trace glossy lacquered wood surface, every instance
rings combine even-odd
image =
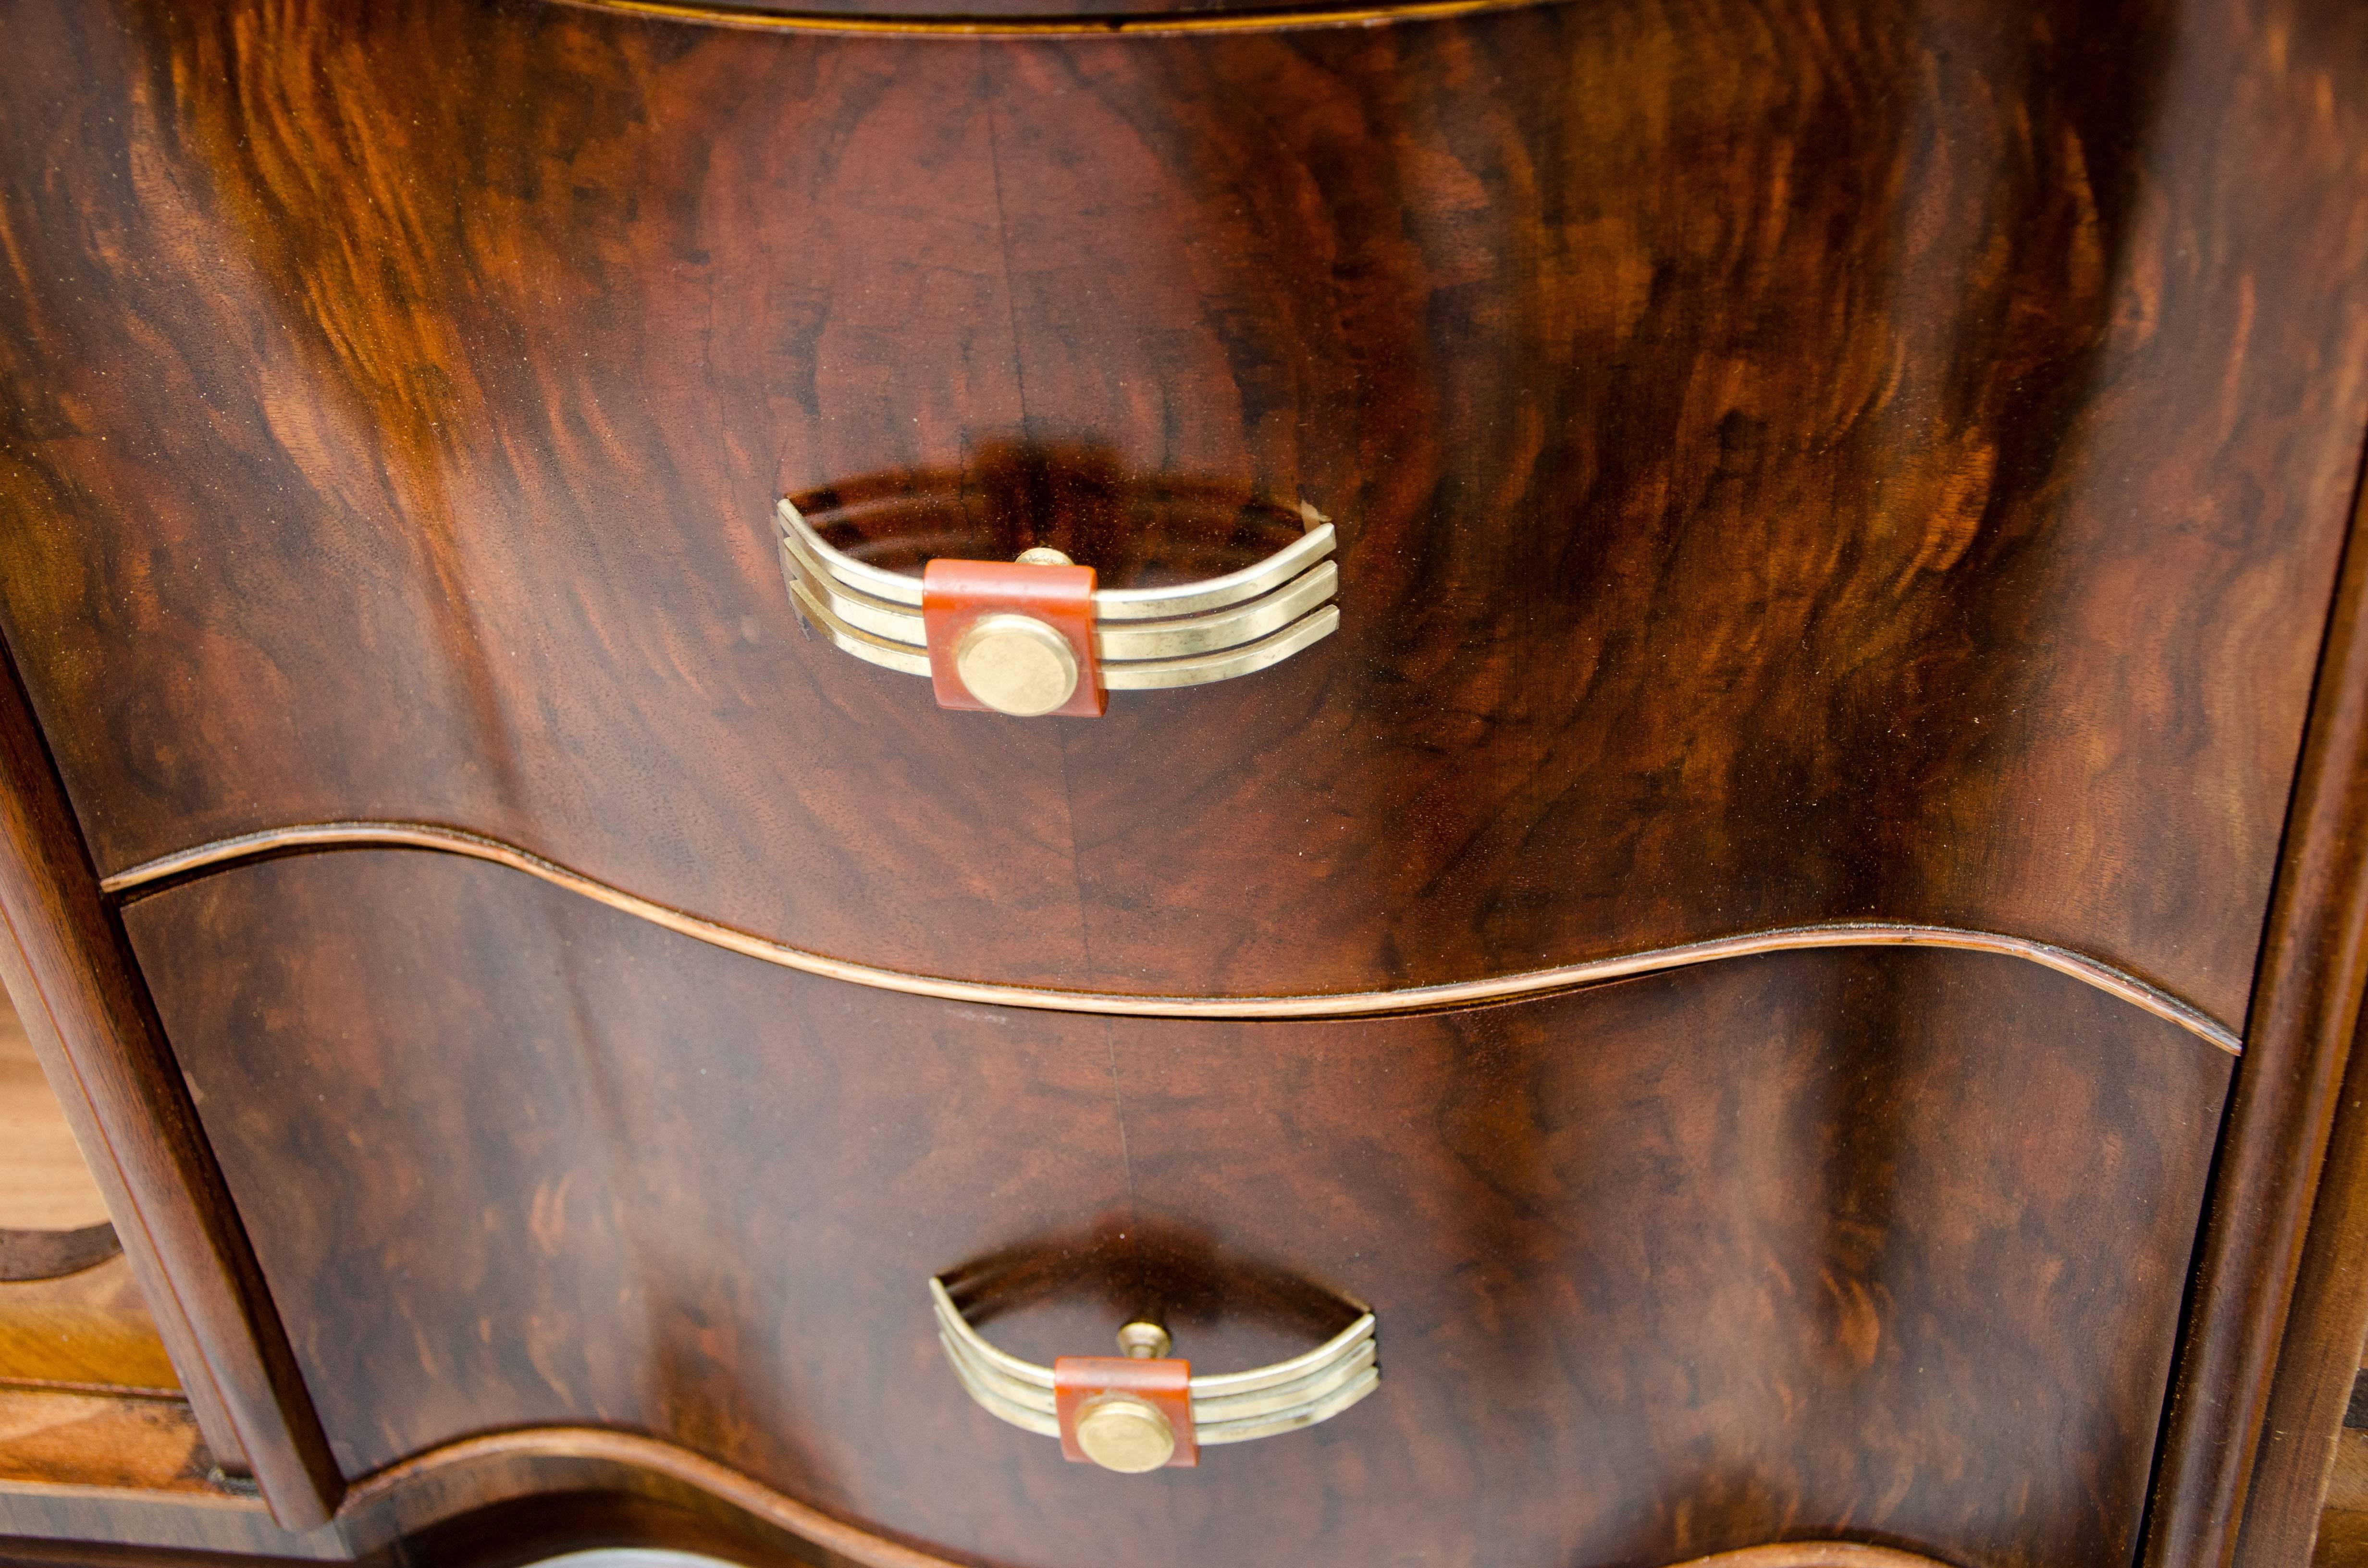
[[[2329,1440],[2347,1402],[2364,1310],[2358,1298],[2362,1189],[2368,1177],[2360,1099],[2368,1083],[2352,1060],[2368,965],[2368,483],[2362,483],[2316,691],[2247,1033],[2251,1051],[2239,1078],[2216,1164],[2146,1551],[2149,1565],[2237,1562],[2257,1568],[2299,1561],[2316,1516]]]
[[[2348,1429],[2348,1408],[2362,1371],[2363,1336],[2368,1338],[2368,1058],[2355,1037],[2310,1218],[2308,1240],[2278,1346],[2275,1372],[2243,1503],[2233,1561],[2246,1568],[2271,1568],[2305,1560],[2332,1519],[2340,1531],[2368,1497],[2336,1494],[2329,1484],[2344,1461],[2340,1443],[2368,1441],[2368,1435]]]
[[[336,1504],[339,1480],[232,1202],[199,1127],[113,909],[104,903],[63,793],[6,656],[0,656],[0,977],[96,1180],[192,1411],[218,1463],[254,1474],[280,1525],[296,1531],[322,1525]]]
[[[768,0],[715,5],[686,0],[552,0],[597,10],[687,24],[773,31],[821,32],[867,30],[998,36],[1129,30],[1177,33],[1329,25],[1365,25],[1377,21],[1449,17],[1514,6],[1532,0]]]
[[[2190,1034],[2059,974],[2009,958],[1906,949],[1766,955],[1502,1007],[1395,1019],[1262,1024],[1109,1019],[957,1006],[798,975],[702,946],[502,869],[439,854],[361,849],[231,868],[133,902],[125,915],[339,1460],[351,1479],[483,1431],[594,1425],[654,1435],[891,1539],[1015,1564],[1089,1564],[1117,1530],[1154,1562],[1447,1561],[1503,1564],[1660,1562],[1791,1536],[1851,1533],[1980,1563],[2123,1561],[2134,1543],[2203,1185],[2232,1059]],[[934,1343],[924,1282],[946,1270],[983,1286],[972,1310],[994,1342],[1031,1359],[1101,1351],[1127,1312],[1160,1310],[1198,1370],[1232,1370],[1313,1346],[1364,1301],[1381,1321],[1382,1392],[1323,1427],[1207,1455],[1199,1471],[1118,1480],[971,1407]]]
[[[2175,0],[2118,6],[1577,4],[1395,27],[1183,38],[993,40],[785,36],[565,8],[439,0],[382,9],[30,0],[11,11],[12,87],[0,102],[0,373],[10,392],[0,466],[0,610],[103,871],[256,827],[365,816],[486,832],[632,892],[811,950],[939,975],[1177,994],[1349,990],[1499,973],[1806,919],[1866,916],[2004,930],[2084,950],[2236,1022],[2242,1013],[2363,412],[2362,38],[2347,0]],[[939,712],[922,687],[797,635],[768,535],[773,497],[860,477],[966,469],[998,442],[1058,465],[1106,463],[1318,505],[1340,524],[1343,631],[1285,666],[1218,688],[1125,697],[1092,724]]]

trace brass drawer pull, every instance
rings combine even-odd
[[[1158,588],[1099,589],[1089,573],[1052,550],[1028,550],[1015,563],[933,561],[922,578],[870,565],[830,546],[786,497],[776,507],[777,532],[785,579],[794,604],[807,622],[839,649],[888,669],[933,677],[942,704],[1019,714],[1098,713],[1104,691],[1185,687],[1234,678],[1276,665],[1331,633],[1339,622],[1334,528],[1311,506],[1301,506],[1304,537],[1249,567],[1213,579]],[[1077,634],[1064,632],[1051,601],[1063,592],[1076,595]],[[941,626],[960,629],[933,640]]]
[[[1125,1358],[1063,1358],[1053,1369],[1027,1362],[990,1346],[966,1319],[939,1278],[930,1279],[930,1290],[943,1349],[965,1392],[990,1414],[1026,1431],[1060,1438],[1070,1460],[1128,1471],[1195,1464],[1199,1448],[1269,1437],[1320,1423],[1357,1403],[1378,1386],[1376,1321],[1369,1311],[1322,1346],[1290,1360],[1245,1372],[1192,1377],[1187,1361],[1167,1358],[1167,1335],[1154,1324],[1130,1324],[1119,1333]]]

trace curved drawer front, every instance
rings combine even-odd
[[[2064,975],[2006,957],[1903,949],[1760,955],[1502,1007],[1377,1020],[1251,1024],[1110,1019],[948,1005],[791,973],[712,949],[503,869],[435,854],[360,850],[231,868],[133,903],[127,924],[342,1466],[357,1477],[472,1433],[558,1424],[650,1433],[865,1528],[997,1562],[1084,1568],[1125,1538],[1151,1562],[1439,1561],[1521,1567],[1669,1561],[1777,1538],[1868,1536],[1956,1562],[2119,1562],[2131,1551],[2229,1055]],[[951,1280],[996,1348],[1031,1364],[1099,1354],[1130,1316],[1162,1319],[1197,1378],[1298,1358],[1368,1307],[1379,1326],[1380,1387],[1322,1424],[1135,1477],[1103,1474],[975,1405],[939,1346],[929,1278]]]
[[[0,301],[0,371],[24,407],[0,490],[0,615],[106,872],[227,835],[299,824],[393,818],[492,835],[639,896],[811,951],[933,975],[1154,994],[1330,992],[1465,979],[1803,921],[1869,917],[1994,928],[2082,949],[2232,1020],[2240,1017],[2364,411],[2356,377],[2368,283],[2344,250],[2368,197],[2338,178],[2357,106],[2307,84],[2368,65],[2333,53],[2340,0],[2164,4],[2160,51],[2129,49],[2121,19],[2028,4],[1939,16],[1825,0],[1770,28],[1757,5],[1547,6],[1397,26],[1214,35],[988,40],[818,36],[442,0],[336,20],[254,2],[107,7],[40,0],[11,19],[12,48],[69,99],[0,128],[19,288]],[[1339,631],[1255,677],[1179,691],[1118,691],[1099,722],[938,710],[923,684],[801,637],[775,560],[775,502],[859,481],[1059,486],[1106,471],[1321,510],[1338,528]]]

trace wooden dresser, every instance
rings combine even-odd
[[[632,0],[9,0],[0,37],[0,969],[80,1132],[215,1468],[187,1495],[0,1484],[0,1534],[264,1556],[462,1562],[497,1537],[531,1555],[661,1516],[750,1565],[1965,1568],[2304,1562],[2339,1418],[2303,1369],[2358,1365],[2358,1315],[2312,1307],[2368,1164],[2329,1159],[2368,934],[2368,547],[2346,554],[2368,425],[2368,9],[2354,0],[1441,0],[1281,13],[1234,0],[844,0],[730,12]]]

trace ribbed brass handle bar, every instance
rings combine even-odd
[[[1326,1343],[1288,1361],[1237,1373],[1190,1377],[1183,1383],[1189,1393],[1190,1442],[1197,1447],[1236,1443],[1289,1432],[1329,1419],[1371,1394],[1379,1384],[1376,1319],[1367,1311]],[[963,1388],[976,1403],[1001,1420],[1032,1433],[1053,1437],[1076,1437],[1076,1418],[1064,1435],[1060,1395],[1072,1362],[1065,1358],[1059,1370],[1022,1360],[990,1345],[965,1318],[939,1278],[928,1282],[943,1349]],[[1133,1324],[1121,1335],[1132,1356],[1144,1353],[1140,1335],[1155,1335],[1164,1351],[1164,1332]],[[1101,1463],[1087,1435],[1085,1456]]]
[[[1310,507],[1302,507],[1305,534],[1259,562],[1223,576],[1185,585],[1148,589],[1097,589],[1090,594],[1092,674],[1099,687],[1114,690],[1180,687],[1237,677],[1278,664],[1330,634],[1339,624],[1334,527]],[[786,497],[775,509],[784,581],[800,613],[826,641],[859,658],[905,674],[933,675],[923,578],[869,565],[830,546]],[[1045,710],[1007,707],[991,699],[986,704],[1008,712]]]

